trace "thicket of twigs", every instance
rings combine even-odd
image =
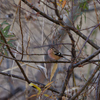
[[[99,13],[100,7],[100,0],[0,0],[0,78],[0,100],[59,100],[100,100],[100,72],[99,70],[100,66],[99,62],[100,62],[99,56],[100,48],[99,49],[100,41],[100,33],[99,35],[100,27],[100,17]],[[67,60],[62,58],[57,61],[53,60],[48,57],[47,50],[51,47],[53,47],[60,51]]]

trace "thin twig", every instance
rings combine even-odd
[[[12,77],[25,81],[27,80],[23,77],[12,74],[8,73],[10,74],[4,72],[0,72],[1,75]],[[42,88],[47,88],[46,85],[37,81],[32,80],[28,80],[33,83],[41,86],[41,88],[44,87]],[[52,87],[51,87],[47,89],[51,91],[59,94],[61,92],[58,91]],[[64,93],[64,95],[65,95],[65,94]]]
[[[8,45],[6,45],[7,48],[12,57],[14,58],[16,63],[20,69],[25,79],[29,84],[30,82],[25,73],[18,61],[17,61],[10,48]],[[7,44],[8,44],[6,40],[1,31],[0,29],[0,34],[1,34],[3,41],[4,39],[5,44]]]
[[[100,23],[98,24],[94,27],[90,33],[87,38],[80,51],[78,55],[77,54],[77,58],[78,58],[82,51],[82,50],[86,44],[89,39],[89,38],[93,32],[95,28],[96,29],[100,24]]]
[[[96,99],[94,100],[100,100],[100,72],[99,70],[98,76],[98,80],[96,86]]]
[[[18,61],[22,62],[31,63],[71,63],[71,61],[34,61],[22,60],[10,57],[0,54],[0,56],[2,56],[6,58]]]
[[[75,98],[77,98],[80,94],[88,85],[93,78],[94,76],[100,68],[100,63],[99,66],[96,67],[93,73],[85,84],[77,93],[78,94],[76,94],[69,100],[75,100]]]
[[[20,18],[21,20],[21,9],[19,7],[19,24],[21,32],[22,40],[22,54],[21,61],[23,58],[24,49],[23,42],[23,32],[21,22]],[[21,0],[20,0],[19,5],[21,8]]]
[[[85,63],[89,61],[100,53],[100,47],[98,50],[91,55],[86,58],[83,60],[75,64],[73,64],[73,66],[74,68],[79,66],[80,65]]]
[[[55,10],[55,8],[53,8],[45,3],[46,2],[40,1],[41,2],[48,7],[53,10]]]
[[[58,20],[62,20],[62,18],[60,16],[57,6],[57,2],[58,1],[54,0],[54,3],[53,3],[55,7],[55,12],[58,18]]]
[[[85,40],[88,38],[81,32],[77,29],[72,27],[69,28],[76,33],[78,35]],[[88,39],[87,42],[96,49],[100,49],[98,48],[100,47],[93,42],[91,41],[93,40]]]
[[[45,18],[46,18],[51,21],[57,24],[60,24],[59,20],[56,20],[52,18],[38,9],[27,1],[28,0],[21,0],[31,8],[37,12]]]
[[[29,2],[25,0],[21,0],[31,8],[37,12],[44,17],[53,22],[59,25],[62,24],[63,27],[69,29],[73,31],[78,35],[85,40],[87,39],[87,37],[77,29],[73,27],[66,25],[65,23],[58,20],[53,19],[44,13],[42,12],[34,6],[29,3]],[[94,42],[92,42],[89,38],[87,42],[96,49],[99,49],[99,45],[98,47]]]

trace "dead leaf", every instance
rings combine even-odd
[[[64,0],[62,4],[62,8],[64,8],[66,4],[66,0]]]
[[[59,64],[55,63],[52,70],[50,80],[51,81],[57,68],[57,65]]]

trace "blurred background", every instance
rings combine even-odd
[[[47,51],[50,46],[53,45],[67,58],[71,61],[72,54],[71,53],[71,47],[72,49],[71,41],[66,30],[64,29],[62,25],[58,25],[51,21],[47,18],[42,16],[40,12],[37,12],[31,8],[24,2],[20,0],[0,0],[0,29],[4,32],[4,36],[13,54],[20,64],[29,80],[36,82],[40,82],[41,84],[34,83],[43,91],[39,96],[33,96],[38,93],[38,89],[30,87],[27,82],[23,80],[24,78],[22,73],[18,66],[10,54],[0,34],[0,100],[37,100],[56,100],[58,94],[51,91],[47,91],[43,88],[42,84],[46,85],[46,84],[50,83],[51,86],[55,89],[60,92],[64,81],[67,74],[68,67],[71,63],[57,63],[57,67],[54,73],[52,73],[52,69],[56,66],[47,55]],[[74,26],[81,32],[88,37],[89,34],[92,33],[89,39],[93,41],[97,46],[100,46],[100,39],[99,28],[95,28],[96,25],[99,24],[100,16],[100,5],[98,0],[81,0],[83,1],[75,0],[72,1],[68,0],[56,0],[60,16],[62,17],[65,24],[70,26]],[[68,96],[72,96],[76,90],[81,88],[85,83],[91,75],[98,63],[92,63],[86,62],[89,64],[85,64],[80,67],[75,68],[73,74],[70,79],[66,88],[66,92],[67,96],[63,100],[67,100]],[[57,20],[58,18],[55,12],[54,0],[26,0],[30,4],[38,9],[52,19]],[[97,50],[88,43],[83,47],[85,40],[84,40],[78,35],[74,32],[70,31],[74,39],[75,43],[75,47],[76,55],[78,55],[82,47],[84,48],[76,61],[80,61],[86,58]],[[80,98],[85,98],[81,100],[95,100],[96,86],[99,71],[98,71],[92,81],[80,96]],[[92,59],[92,60],[96,59],[99,60],[99,55]],[[64,59],[60,59],[60,61],[67,61]],[[52,63],[45,63],[49,61]],[[53,78],[50,78],[52,74]],[[49,82],[52,81],[54,83]],[[45,95],[42,94],[49,94]]]

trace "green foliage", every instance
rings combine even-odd
[[[74,19],[74,22],[80,15],[81,17],[83,13],[81,11],[79,14],[77,13]]]
[[[88,5],[88,0],[81,0],[81,2],[79,4],[79,9],[84,10],[88,10],[89,6]],[[80,15],[81,17],[83,13],[84,14],[84,18],[86,23],[86,13],[81,12]]]
[[[77,27],[78,31],[80,29],[78,24]]]
[[[81,8],[83,10],[88,10],[88,4],[87,0],[83,0],[83,2],[81,1],[80,5],[79,3],[79,8]]]
[[[92,36],[96,35],[97,31],[97,29],[95,29],[94,31],[93,29]]]
[[[67,14],[69,15],[69,10],[66,9]]]
[[[14,40],[10,40],[11,37],[13,37],[15,36],[7,33],[9,33],[10,25],[10,24],[5,21],[3,21],[0,25],[0,29],[3,35],[7,41],[7,45],[11,46],[9,47],[14,47],[13,43],[12,45],[13,41],[16,41]],[[5,43],[0,34],[0,52],[5,54],[6,56],[7,54],[7,48]]]

